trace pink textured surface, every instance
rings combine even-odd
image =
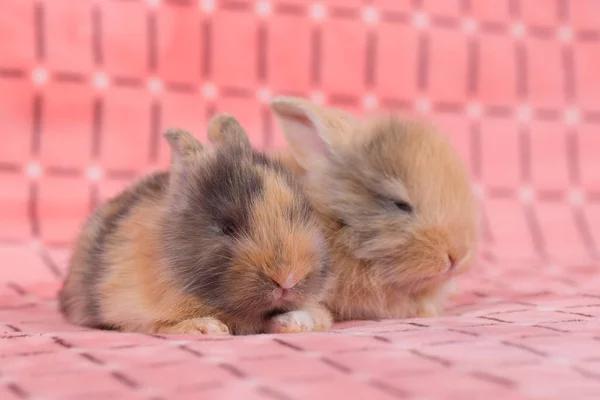
[[[329,0],[316,5],[302,0],[240,1],[154,0],[1,0],[0,9],[0,299],[0,399],[186,398],[219,399],[600,399],[600,277],[598,257],[600,231],[600,0],[543,1]],[[69,255],[68,246],[89,211],[144,171],[167,165],[169,152],[157,133],[169,126],[181,126],[203,138],[207,119],[217,111],[233,112],[248,129],[256,146],[270,150],[285,145],[265,102],[279,92],[306,96],[364,115],[378,108],[427,115],[448,133],[472,172],[483,218],[481,258],[471,274],[459,282],[461,293],[449,306],[448,315],[440,319],[344,323],[329,333],[231,338],[167,337],[88,331],[66,324],[57,312],[54,298]]]

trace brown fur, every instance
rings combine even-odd
[[[169,131],[164,134],[173,149],[171,172],[158,174],[142,179],[102,206],[91,216],[75,246],[69,272],[59,298],[62,312],[73,323],[91,327],[154,333],[174,333],[248,334],[280,329],[269,323],[269,318],[295,310],[306,310],[314,320],[314,329],[327,329],[331,324],[331,315],[319,304],[329,286],[330,274],[325,242],[307,199],[293,176],[283,167],[251,149],[245,133],[233,117],[221,114],[211,121],[208,133],[216,148],[207,151],[190,135],[181,131]],[[291,298],[279,298],[279,282],[289,282],[290,273],[296,285],[290,289]]]
[[[467,171],[447,139],[426,123],[404,121],[392,116],[382,116],[359,121],[342,111],[322,108],[300,98],[280,97],[273,100],[271,106],[281,126],[289,146],[290,152],[274,155],[303,179],[312,203],[329,238],[337,284],[325,302],[338,320],[419,317],[430,317],[441,313],[454,276],[465,271],[471,264],[476,244],[478,223]],[[401,211],[393,202],[404,202],[412,207],[412,212]],[[451,272],[446,272],[452,259],[457,265]]]

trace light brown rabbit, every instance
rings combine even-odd
[[[382,116],[359,120],[342,110],[322,108],[305,99],[290,97],[277,97],[271,101],[271,107],[281,127],[289,147],[288,151],[275,156],[303,178],[309,196],[329,239],[336,285],[327,298],[326,304],[337,320],[427,317],[441,315],[446,298],[452,290],[454,276],[467,270],[472,263],[478,234],[478,218],[467,171],[446,137],[424,122],[406,121],[393,116]]]
[[[71,323],[97,328],[154,333],[250,334],[254,333],[323,330],[332,325],[331,315],[319,303],[329,286],[331,277],[326,242],[299,181],[279,163],[252,149],[245,132],[233,117],[221,113],[210,121],[208,134],[215,147],[207,150],[187,132],[171,130],[164,134],[172,150],[171,172],[157,173],[136,182],[115,198],[102,205],[90,218],[76,244],[67,277],[59,297],[62,312]]]

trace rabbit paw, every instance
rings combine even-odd
[[[302,310],[298,310],[281,314],[274,317],[268,323],[266,331],[268,333],[294,333],[309,332],[313,330],[314,322],[312,315],[308,311]]]
[[[432,318],[440,316],[437,305],[430,300],[425,300],[418,304],[417,311],[415,317],[418,318]]]
[[[229,335],[229,330],[227,326],[217,319],[210,317],[204,317],[200,318],[195,318],[182,321],[174,325],[162,328],[159,333],[178,334],[194,334],[217,335]]]
[[[442,289],[444,291],[447,298],[450,298],[458,296],[461,292],[456,281],[456,279],[452,278],[446,283]]]

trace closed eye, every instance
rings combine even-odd
[[[221,224],[221,230],[224,235],[229,236],[234,236],[237,232],[237,228],[234,223],[230,222],[225,222]]]
[[[402,211],[407,213],[411,213],[413,212],[413,208],[408,202],[402,201],[395,201],[394,204],[398,209]]]

